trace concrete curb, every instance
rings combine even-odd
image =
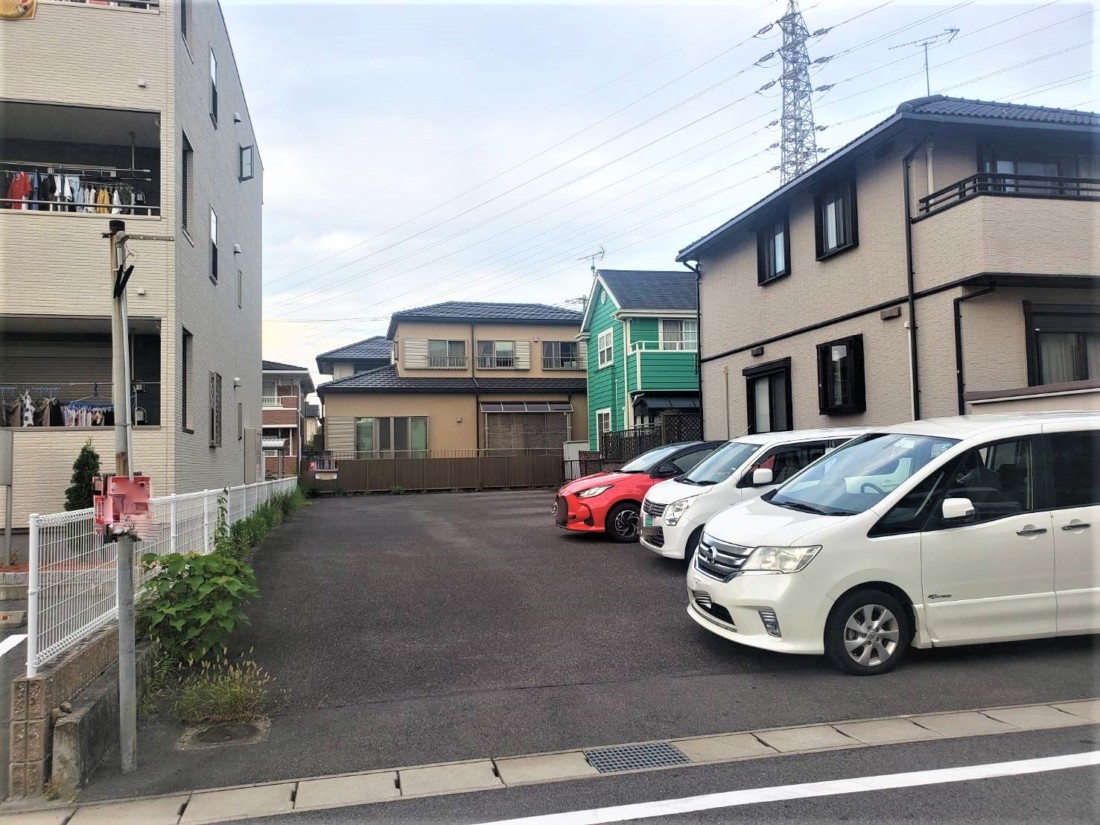
[[[587,760],[586,753],[590,748],[439,763],[250,784],[77,805],[0,805],[0,825],[89,825],[103,821],[118,825],[197,825],[309,810],[331,809],[409,799],[585,779],[856,748],[1100,724],[1100,698],[841,721],[632,743],[612,747],[671,745],[688,760],[680,764],[599,773]]]

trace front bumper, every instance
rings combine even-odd
[[[556,525],[560,528],[576,532],[604,532],[603,507],[598,510],[588,503],[579,499],[574,495],[560,495],[556,498],[553,510]]]
[[[645,514],[643,513],[639,536],[640,543],[648,549],[663,557],[673,559],[684,559],[687,541],[694,526],[688,523],[685,517],[681,517],[675,526],[670,526],[665,523],[663,516],[652,516],[652,527],[648,528],[645,523]],[[660,531],[654,533],[647,530]]]
[[[724,583],[701,573],[693,563],[687,574],[689,604],[687,610],[689,616],[701,626],[721,637],[744,645],[778,652],[818,655],[824,654],[823,636],[829,605],[825,595],[811,585],[811,580],[797,574],[741,574]],[[778,621],[781,635],[777,637],[768,633],[759,611],[773,611]]]

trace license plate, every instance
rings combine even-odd
[[[653,527],[653,516],[650,514],[645,514],[643,518],[643,527]]]
[[[640,531],[640,535],[644,537],[651,537],[655,536],[661,532],[661,528],[657,527],[647,526],[643,526]]]

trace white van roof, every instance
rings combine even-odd
[[[1005,413],[931,418],[885,427],[873,428],[872,432],[887,432],[955,438],[960,440],[1022,426],[1034,426],[1038,429],[1044,425],[1069,423],[1078,424],[1084,429],[1100,429],[1100,412],[1086,411],[1059,411],[1036,413]]]
[[[759,434],[743,435],[729,440],[733,442],[763,445],[778,443],[797,442],[821,439],[842,438],[853,438],[869,432],[875,431],[875,427],[839,427],[828,428],[773,432]]]

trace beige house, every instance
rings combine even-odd
[[[699,273],[702,400],[707,437],[846,424],[885,424],[924,417],[1025,409],[1097,409],[1100,399],[1100,116],[1084,112],[936,97],[902,103],[894,115],[679,253],[677,261],[696,265]]]
[[[261,243],[262,167],[222,11],[216,2],[136,1],[125,3],[38,2],[34,19],[0,21],[0,329],[0,402],[9,413],[0,426],[15,424],[14,524],[22,528],[30,514],[61,511],[74,460],[85,440],[92,439],[105,469],[113,467],[110,340],[112,286],[105,233],[111,220],[123,220],[130,234],[149,236],[128,243],[133,272],[128,284],[135,468],[152,476],[154,495],[238,484],[258,475],[261,419]],[[36,413],[29,427],[10,413],[27,396]],[[88,204],[87,193],[105,193],[111,204]]]
[[[584,344],[576,340],[582,316],[579,312],[538,304],[448,302],[393,314],[386,339],[392,341],[393,363],[322,384],[317,388],[323,402],[326,449],[338,457],[427,456],[445,457],[520,450],[560,451],[564,442],[588,439]]]

